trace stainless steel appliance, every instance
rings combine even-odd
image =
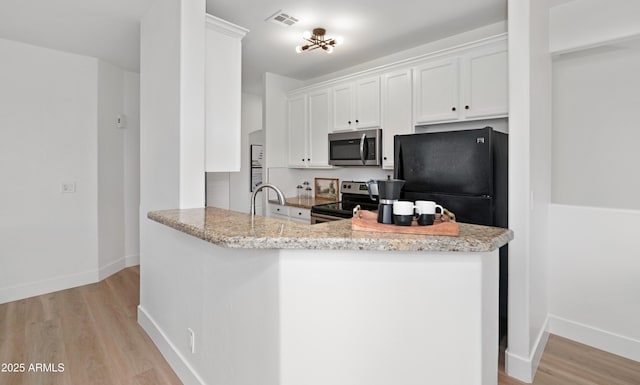
[[[341,185],[341,201],[339,202],[325,204],[312,206],[311,211],[311,224],[315,224],[325,222],[352,218],[353,209],[359,204],[362,209],[374,211],[378,208],[378,192],[374,184],[370,195],[377,201],[371,200],[369,192],[369,186],[367,182],[349,181],[343,181]]]
[[[381,129],[370,129],[336,133],[332,133],[328,135],[329,159],[329,164],[339,166],[377,166],[381,165],[382,151],[382,136]]]

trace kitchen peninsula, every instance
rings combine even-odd
[[[352,231],[350,220],[310,225],[250,215],[216,208],[151,211],[148,216],[164,235],[155,246],[164,250],[162,260],[145,261],[145,269],[154,269],[145,285],[153,290],[142,295],[138,319],[180,375],[182,368],[198,383],[286,385],[367,384],[497,384],[498,346],[498,248],[514,238],[510,230],[460,223],[460,237],[429,236]]]

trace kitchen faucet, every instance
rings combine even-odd
[[[274,190],[276,194],[278,199],[278,203],[281,205],[285,205],[285,199],[284,195],[280,189],[274,185],[267,183],[262,184],[258,185],[252,194],[251,199],[251,207],[250,211],[252,218],[255,216],[255,202],[256,196],[258,192],[265,188],[270,188]]]

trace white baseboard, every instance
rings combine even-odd
[[[548,331],[553,334],[614,354],[636,361],[640,361],[640,341],[583,324],[552,315],[549,315],[549,320]]]
[[[155,321],[144,309],[140,304],[138,307],[138,322],[155,344],[161,353],[184,385],[205,385],[206,383],[198,374]]]
[[[139,255],[134,255],[132,256],[126,256],[119,259],[107,265],[100,267],[99,272],[99,280],[102,280],[128,267],[139,265]]]
[[[505,370],[508,375],[526,383],[533,383],[534,378],[541,358],[547,343],[549,336],[548,328],[549,322],[549,318],[548,316],[538,336],[529,357],[524,357],[514,354],[507,349],[505,353]]]
[[[138,255],[132,255],[128,256],[125,256],[125,267],[127,267],[136,266],[140,264],[140,256]]]
[[[92,270],[43,280],[10,287],[0,288],[0,304],[54,292],[93,283],[98,282],[98,271]]]
[[[98,282],[128,267],[139,265],[140,261],[139,255],[134,255],[121,258],[96,270],[89,271],[62,276],[10,287],[0,288],[0,304],[14,301],[76,287]]]
[[[120,271],[125,268],[125,258],[123,257],[117,260],[99,268],[98,277],[100,281]]]

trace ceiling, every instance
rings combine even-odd
[[[139,20],[147,11],[154,0],[0,0],[0,38],[18,41],[30,44],[99,58],[128,70],[139,71]]]
[[[243,89],[248,92],[260,93],[262,74],[267,71],[303,80],[328,74],[373,59],[506,19],[507,13],[506,0],[325,0],[207,0],[207,12],[251,30],[243,40]],[[331,55],[319,50],[297,54],[294,46],[304,43],[300,35],[306,30],[311,30],[316,27],[325,27],[328,36],[342,35],[345,44],[337,47]],[[290,28],[264,21],[279,10],[297,18],[301,21]]]
[[[267,71],[303,80],[324,75],[370,60],[492,23],[506,19],[506,0],[323,0],[207,0],[207,12],[251,30],[243,40],[243,89],[247,92],[261,94],[262,74]],[[0,0],[0,37],[45,47],[96,57],[129,70],[139,71],[139,20],[156,0]],[[301,33],[316,27],[326,28],[329,36],[341,35],[346,41],[331,54],[315,51],[298,54],[294,51],[295,46],[302,43]],[[299,19],[299,23],[291,27],[285,27],[264,21],[279,9]]]

